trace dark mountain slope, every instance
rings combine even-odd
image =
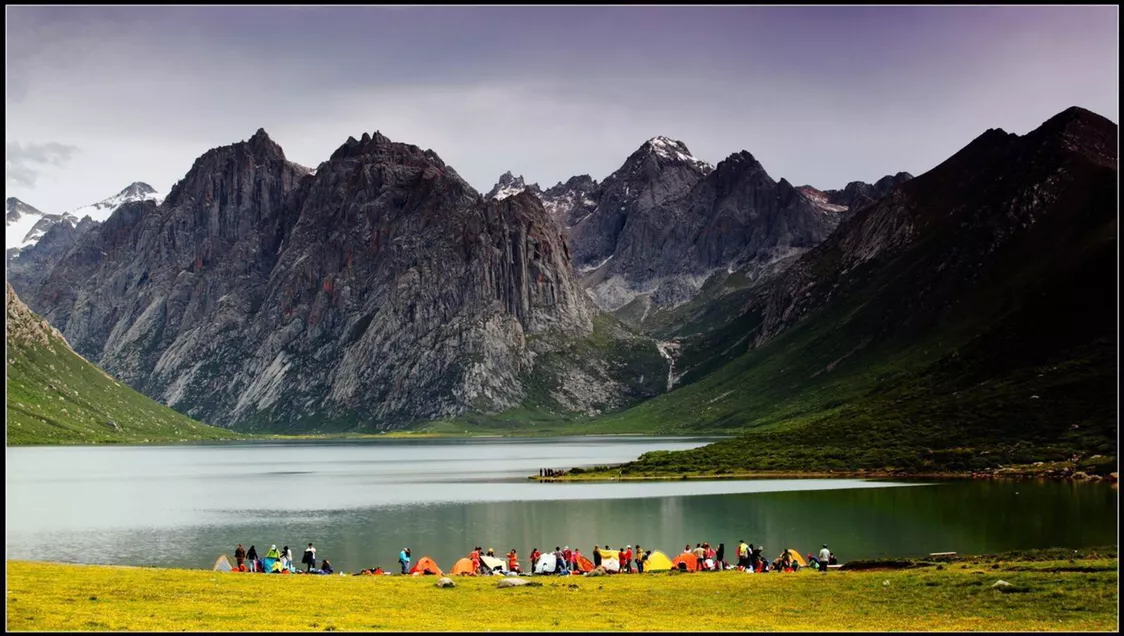
[[[774,282],[754,290],[736,321],[713,328],[726,344],[738,332],[743,353],[708,377],[615,417],[652,427],[754,429],[745,437],[703,452],[647,457],[632,470],[683,470],[707,459],[719,468],[898,467],[911,468],[980,466],[1077,452],[1115,454],[1116,364],[1116,126],[1089,111],[1070,108],[1023,137],[991,129],[934,170],[896,187],[888,196],[849,219],[823,244],[806,254]]]

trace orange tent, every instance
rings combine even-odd
[[[419,559],[415,566],[410,570],[410,574],[433,574],[443,576],[444,574],[434,561],[430,557],[426,556]]]
[[[475,575],[475,571],[471,559],[467,558],[462,558],[454,564],[450,574],[457,575]]]
[[[577,561],[578,566],[575,570],[579,570],[582,572],[588,572],[593,570],[594,566],[592,562],[587,558],[583,555],[579,555]]]
[[[680,564],[682,563],[686,564],[687,571],[693,572],[698,569],[698,558],[693,554],[688,552],[684,552],[672,560],[672,569],[680,569]]]

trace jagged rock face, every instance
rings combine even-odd
[[[824,192],[828,203],[845,207],[850,211],[854,212],[874,203],[888,194],[894,187],[910,180],[914,177],[906,172],[900,172],[894,175],[886,175],[873,184],[857,181],[848,183],[842,190],[828,190]]]
[[[559,226],[567,230],[591,215],[596,208],[598,199],[600,197],[599,184],[588,175],[579,175],[570,178],[565,183],[561,182],[543,192],[539,195],[547,212],[555,219]]]
[[[36,243],[22,249],[10,250],[6,256],[6,278],[18,294],[29,296],[50,273],[55,266],[77,242],[79,238],[98,223],[85,216],[75,227],[69,221],[53,224]]]
[[[128,204],[82,238],[39,289],[37,302],[77,349],[135,387],[196,418],[222,425],[317,428],[362,425],[391,428],[410,422],[456,415],[469,410],[494,411],[517,405],[527,395],[526,378],[537,357],[591,332],[594,309],[573,278],[568,249],[558,228],[534,195],[527,191],[498,201],[485,201],[433,152],[390,141],[378,133],[345,143],[313,175],[286,160],[281,149],[260,130],[250,141],[206,152],[158,208],[151,202]],[[607,370],[569,369],[582,382],[605,385]],[[571,396],[566,408],[588,409],[590,397]],[[612,404],[615,395],[601,398],[600,405]]]
[[[954,311],[962,296],[993,269],[1000,256],[1025,263],[1035,253],[1050,254],[1051,243],[1074,239],[1075,234],[1113,221],[1112,189],[1117,177],[1116,126],[1100,116],[1078,108],[1070,108],[1023,137],[992,128],[930,172],[894,187],[881,199],[854,214],[829,239],[803,257],[769,285],[767,292],[751,301],[747,311],[761,311],[763,323],[755,341],[763,342],[834,299],[866,294],[895,297],[894,305],[869,331],[883,334],[908,329],[920,334],[946,314]]]
[[[614,255],[621,240],[628,241],[630,234],[648,232],[647,218],[657,208],[686,195],[711,169],[709,165],[693,157],[682,143],[662,137],[657,137],[646,142],[628,158],[622,167],[604,180],[599,189],[595,209],[586,217],[570,226],[575,268],[586,271],[595,269]]]
[[[648,206],[632,208],[617,239],[611,259],[588,273],[583,281],[599,306],[613,311],[639,299],[646,304],[644,316],[653,305],[673,306],[694,297],[710,275],[719,270],[744,270],[751,278],[775,270],[774,263],[793,257],[823,241],[839,222],[841,217],[784,181],[775,182],[751,154],[743,151],[730,156],[712,170],[701,170],[685,191],[681,172],[673,173],[669,182],[653,189],[677,193]],[[663,180],[662,173],[656,173],[656,179]]]

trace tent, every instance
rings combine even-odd
[[[434,561],[429,556],[422,556],[409,572],[409,573],[418,575],[423,574],[430,574],[443,576],[444,574]]]
[[[603,561],[609,559],[618,559],[620,550],[602,549],[597,550],[601,556]]]
[[[471,559],[467,558],[462,558],[455,563],[450,573],[454,575],[475,575],[475,573]]]
[[[234,570],[226,555],[224,554],[217,558],[212,569],[215,571],[229,572]]]
[[[807,567],[807,563],[803,557],[799,553],[793,549],[788,549],[788,553],[791,559],[797,563],[802,567]]]
[[[671,559],[664,553],[658,550],[652,551],[644,565],[645,572],[667,571],[673,568]]]
[[[686,571],[695,572],[698,568],[698,559],[693,553],[687,552],[683,552],[674,559],[672,561],[672,567],[676,569],[680,569],[680,564],[686,564]]]
[[[588,572],[593,570],[594,566],[592,562],[582,554],[577,557],[577,566],[576,570],[582,572]]]
[[[553,553],[545,553],[540,556],[533,569],[534,574],[551,574],[556,571],[557,559]]]
[[[270,557],[266,557],[262,559],[262,572],[269,573],[276,571],[280,571],[280,563],[278,559]]]
[[[617,558],[613,557],[614,558],[603,558],[602,563],[602,567],[608,572],[620,572],[620,564]]]
[[[499,571],[501,573],[506,573],[508,568],[505,562],[499,558],[482,555],[480,558],[483,565],[488,571],[493,572]]]

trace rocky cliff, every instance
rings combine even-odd
[[[518,193],[501,200],[484,200],[432,151],[392,141],[378,133],[350,139],[313,173],[286,160],[282,149],[260,129],[250,140],[204,153],[159,206],[152,201],[122,205],[107,221],[81,237],[35,292],[35,303],[79,350],[131,385],[187,414],[215,425],[293,429],[396,428],[411,422],[513,408],[533,398],[547,410],[595,413],[653,393],[653,381],[610,354],[567,357],[566,351],[593,334],[595,309],[573,279],[569,249],[557,225],[531,192]],[[612,329],[614,337],[658,357],[653,344]]]

